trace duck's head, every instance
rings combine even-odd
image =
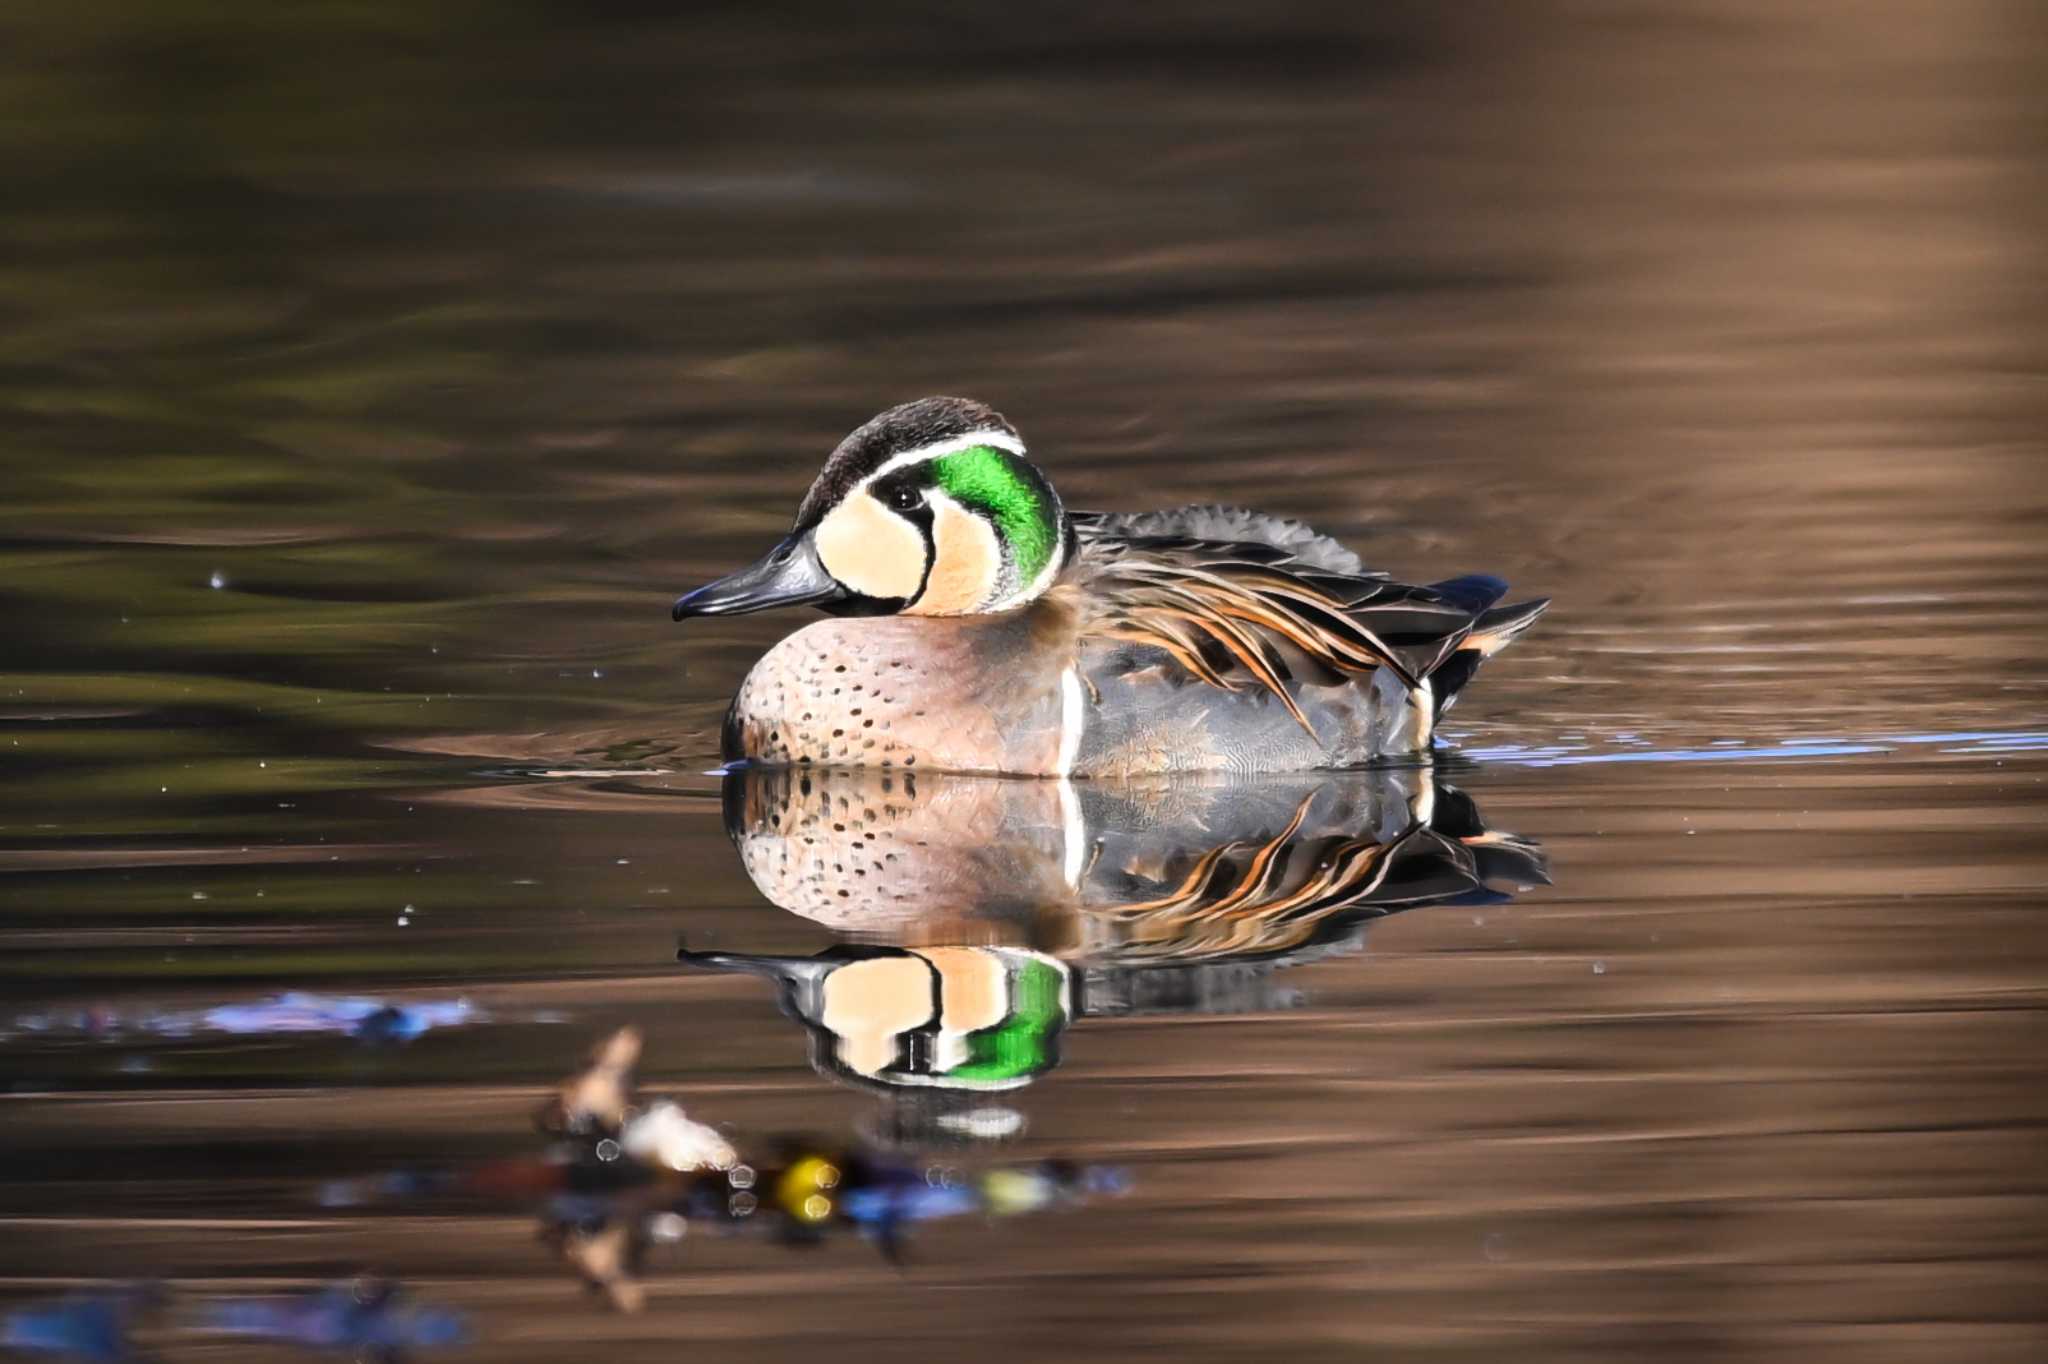
[[[739,614],[808,603],[838,614],[970,615],[1008,611],[1035,599],[1051,585],[1073,551],[1073,528],[1051,483],[1027,459],[1018,432],[992,408],[964,398],[932,397],[894,407],[859,427],[841,442],[804,498],[790,533],[755,564],[680,597],[673,607],[674,618]]]

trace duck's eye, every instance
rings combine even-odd
[[[917,488],[907,485],[900,485],[891,489],[888,494],[888,505],[899,511],[912,511],[923,503],[923,495]]]

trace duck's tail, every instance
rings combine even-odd
[[[1494,605],[1507,592],[1506,582],[1488,575],[1471,575],[1431,585],[1436,591],[1473,609],[1475,619],[1468,633],[1426,675],[1437,718],[1449,709],[1485,659],[1506,647],[1528,629],[1550,605],[1548,597],[1505,606]]]

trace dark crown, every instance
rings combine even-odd
[[[795,519],[798,530],[815,524],[855,486],[874,473],[895,454],[979,431],[995,430],[1022,442],[1014,427],[991,407],[971,399],[937,396],[910,401],[885,411],[854,430],[836,448],[802,502]]]

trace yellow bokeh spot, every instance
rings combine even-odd
[[[795,1162],[779,1178],[776,1185],[777,1202],[792,1216],[807,1222],[817,1222],[829,1217],[832,1211],[832,1201],[822,1192],[837,1187],[842,1172],[833,1164],[822,1157],[811,1156]]]

